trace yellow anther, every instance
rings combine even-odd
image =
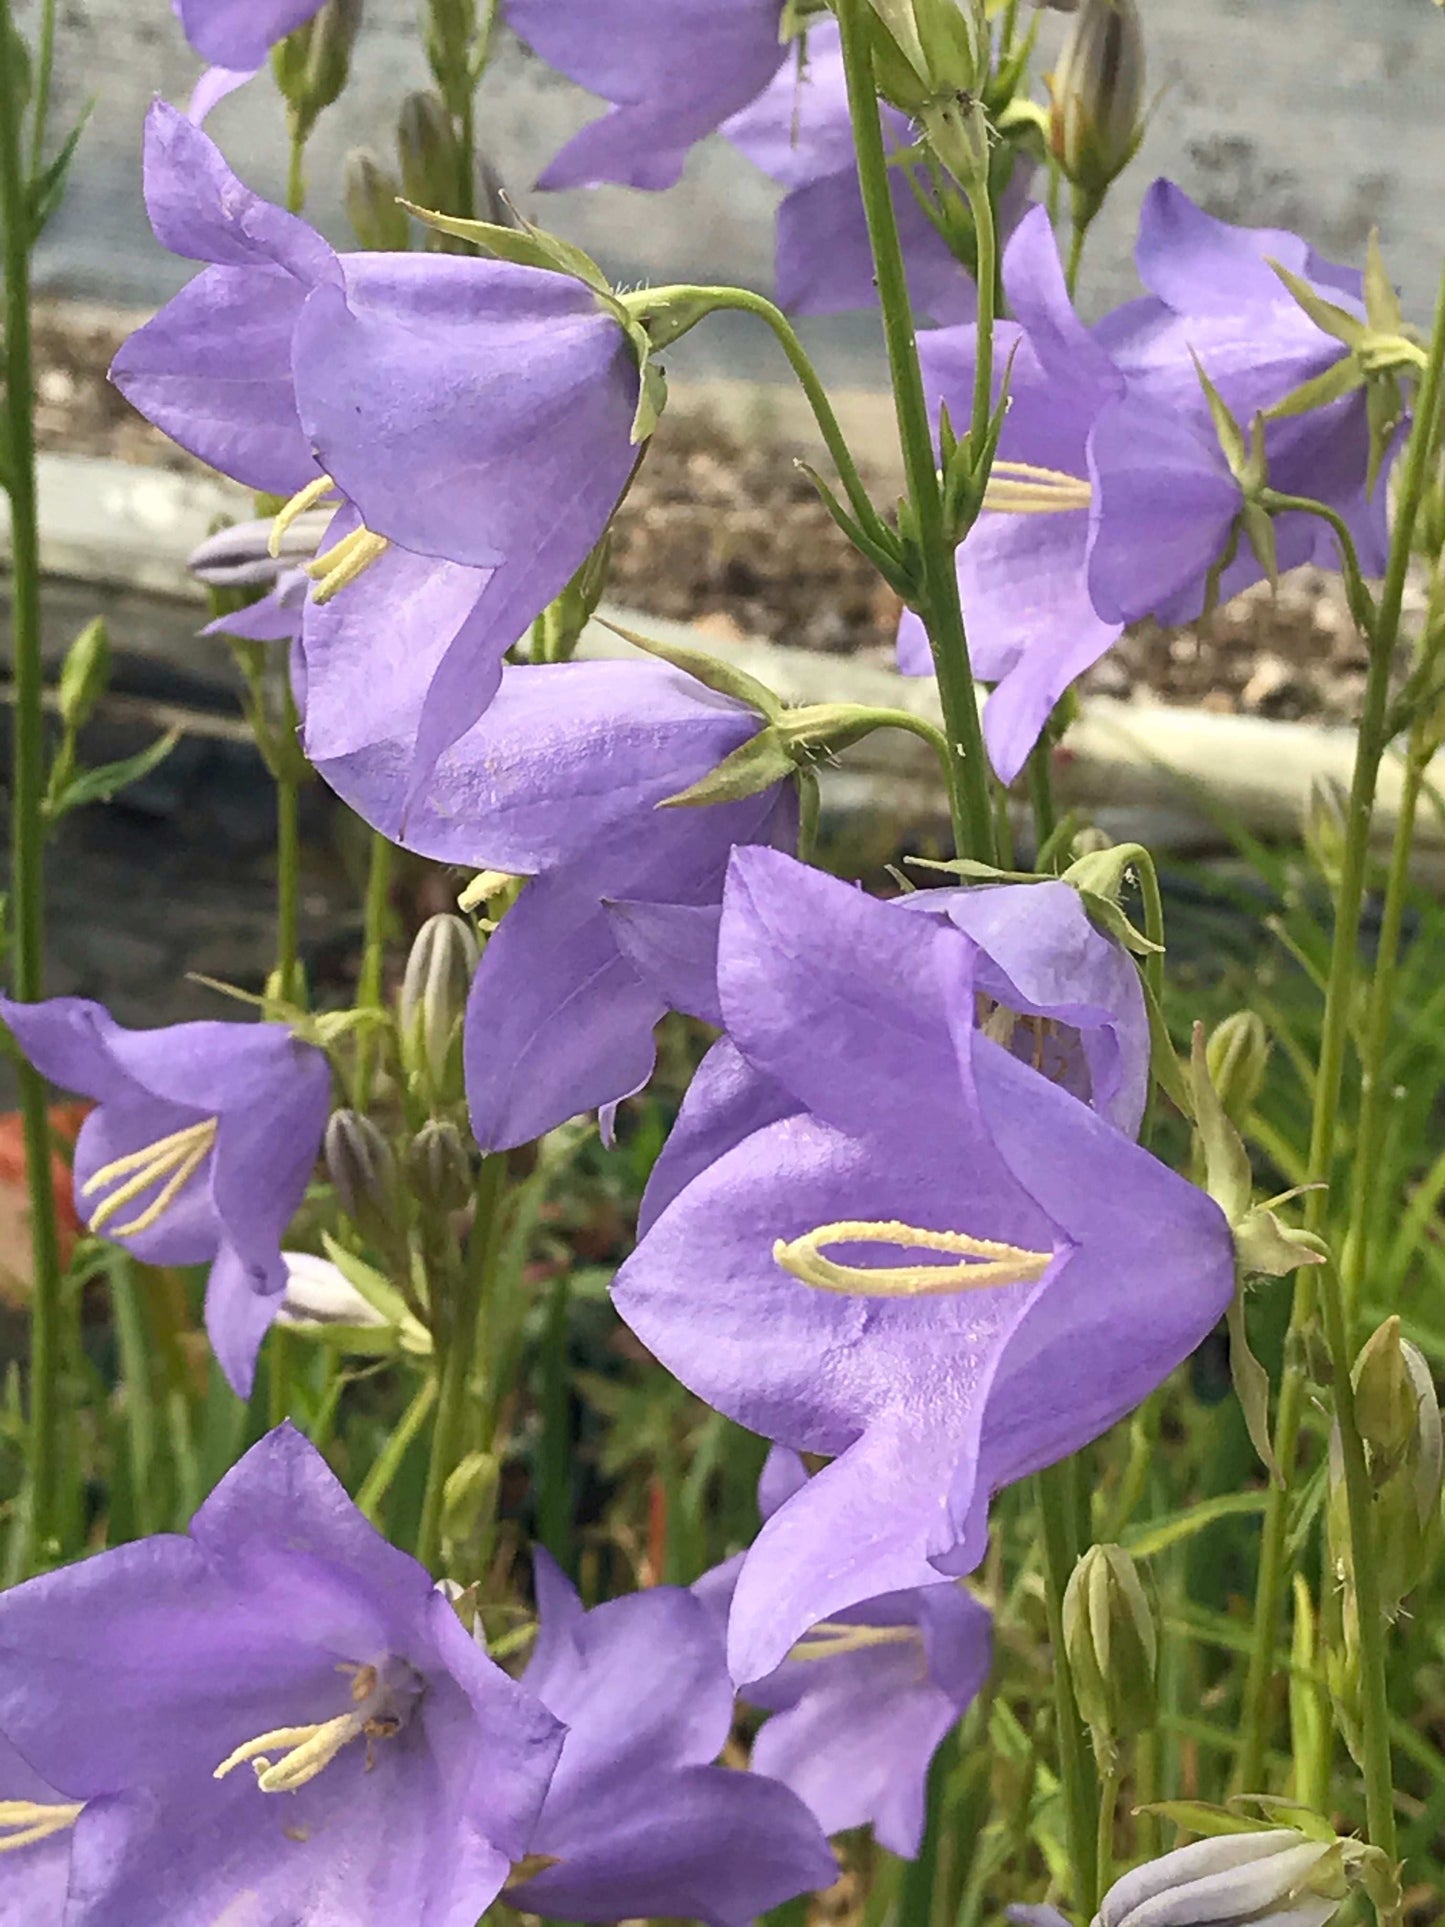
[[[359,528],[304,566],[306,572],[316,579],[317,586],[313,593],[314,603],[324,604],[364,574],[390,547],[389,539],[365,528]]]
[[[254,1763],[259,1790],[266,1793],[296,1790],[318,1776],[348,1744],[364,1735],[367,1723],[364,1717],[354,1711],[317,1724],[271,1730],[241,1745],[214,1770],[213,1778],[221,1780],[242,1763]],[[266,1756],[269,1749],[287,1749],[274,1763]]]
[[[882,1646],[921,1643],[921,1635],[915,1626],[881,1626],[822,1621],[792,1647],[788,1657],[797,1660],[822,1660]]]
[[[299,517],[331,496],[339,497],[335,482],[328,475],[322,475],[295,494],[274,517],[268,545],[271,558],[279,558],[285,534]]]
[[[214,1146],[219,1122],[213,1117],[189,1126],[115,1160],[93,1173],[81,1189],[84,1198],[125,1178],[99,1205],[88,1220],[91,1231],[99,1232],[121,1208],[163,1180],[167,1180],[153,1201],[135,1218],[113,1229],[111,1236],[127,1236],[148,1229],[157,1222],[202,1165]]]
[[[31,1845],[38,1844],[73,1826],[83,1809],[83,1803],[42,1803],[23,1801],[0,1801],[0,1854],[17,1851]]]
[[[940,1231],[896,1221],[839,1221],[818,1227],[793,1240],[777,1240],[772,1251],[776,1263],[808,1286],[854,1296],[909,1298],[1007,1286],[1037,1280],[1052,1261],[1051,1255],[954,1231]],[[837,1263],[823,1254],[826,1246],[853,1243],[875,1244],[943,1253],[963,1259],[952,1265],[929,1264],[878,1268]]]

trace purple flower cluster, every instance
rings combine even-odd
[[[975,675],[994,686],[983,720],[991,761],[1003,781],[1016,778],[1062,692],[1112,645],[1126,624],[1150,615],[1171,624],[1198,617],[1210,592],[1226,598],[1264,577],[1265,567],[1236,529],[1246,499],[1220,447],[1200,371],[1243,428],[1338,363],[1347,350],[1308,317],[1269,263],[1278,262],[1347,312],[1363,314],[1360,274],[1325,262],[1287,231],[1237,228],[1209,217],[1169,181],[1157,181],[1144,200],[1135,259],[1147,292],[1088,328],[1071,306],[1047,212],[1035,207],[1021,221],[1004,255],[1004,285],[1014,319],[999,324],[995,341],[995,391],[1008,371],[1009,405],[984,514],[958,550],[958,573]],[[1266,423],[1268,484],[1283,495],[1305,495],[1335,509],[1349,524],[1365,574],[1384,568],[1386,492],[1383,476],[1368,494],[1369,427],[1363,390],[1319,408]],[[946,407],[955,424],[968,420],[976,358],[976,329],[964,325],[923,333],[919,351],[935,412]],[[1335,537],[1322,520],[1298,511],[1273,518],[1278,567],[1336,560]],[[923,624],[910,613],[899,630],[899,662],[907,674],[932,672]]]

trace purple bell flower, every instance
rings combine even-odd
[[[1150,613],[1167,623],[1191,620],[1202,611],[1208,577],[1220,560],[1241,505],[1240,490],[1222,457],[1196,370],[1195,357],[1245,432],[1255,416],[1334,367],[1348,351],[1311,321],[1269,264],[1272,259],[1304,279],[1332,304],[1364,317],[1360,273],[1323,260],[1298,237],[1284,230],[1236,228],[1208,216],[1173,184],[1160,180],[1149,191],[1142,212],[1135,260],[1150,295],[1115,312],[1094,331],[1127,380],[1127,394],[1102,412],[1091,439],[1090,593],[1101,618],[1128,622]],[[1369,432],[1364,392],[1357,390],[1319,409],[1266,424],[1268,484],[1277,491],[1323,501],[1347,520],[1366,575],[1382,572],[1388,551],[1385,473],[1367,495]],[[1335,536],[1319,518],[1287,513],[1273,518],[1281,569],[1312,561],[1336,565]],[[1217,585],[1223,600],[1261,579],[1265,571],[1246,542]]]
[[[401,738],[318,764],[327,782],[371,825],[435,860],[532,878],[490,938],[473,981],[464,1039],[473,1132],[486,1151],[527,1142],[581,1111],[614,1103],[643,1085],[653,1066],[653,1028],[672,999],[633,959],[655,941],[669,953],[696,913],[719,901],[730,850],[736,843],[794,844],[798,819],[795,787],[783,783],[735,804],[661,808],[763,727],[755,712],[658,660],[508,666],[493,706],[444,756],[401,827],[407,775],[407,718],[382,680],[358,694],[375,712],[377,727],[400,724]],[[711,966],[700,961],[678,987],[688,1010],[710,996]],[[308,652],[306,686],[308,729],[319,667]],[[403,655],[395,670],[398,690],[411,670]],[[405,630],[390,640],[400,656],[410,641]],[[608,905],[626,905],[615,922]]]
[[[1061,694],[1116,641],[1123,624],[1097,614],[1089,596],[1088,565],[1090,529],[1089,437],[1101,412],[1126,392],[1122,372],[1076,316],[1069,299],[1048,214],[1041,206],[1027,212],[1004,252],[1004,285],[1015,319],[998,323],[995,332],[995,396],[1011,363],[1010,400],[983,514],[957,551],[961,600],[975,676],[996,685],[984,709],[983,728],[991,762],[1003,782],[1014,781]],[[977,330],[960,326],[921,334],[920,355],[933,413],[945,405],[956,429],[971,418]],[[908,674],[932,674],[932,659],[921,619],[908,611],[899,629],[899,666]]]
[[[530,1847],[564,1731],[533,1693],[511,1680],[482,1653],[420,1564],[387,1543],[358,1512],[312,1446],[285,1424],[249,1451],[194,1516],[188,1536],[154,1536],[35,1579],[0,1598],[0,1725],[39,1774],[85,1808],[75,1823],[68,1927],[242,1927],[397,1927],[473,1927]]]
[[[97,1101],[75,1141],[74,1174],[76,1209],[91,1231],[125,1247],[146,1263],[165,1265],[211,1264],[205,1311],[207,1331],[226,1377],[241,1396],[249,1394],[258,1348],[282,1301],[288,1279],[280,1242],[304,1195],[331,1106],[331,1075],[324,1055],[280,1025],[205,1021],[140,1032],[121,1028],[99,1004],[71,997],[27,1005],[0,998],[0,1015],[37,1071],[55,1083]]]
[[[796,314],[820,314],[872,308],[877,300],[872,254],[858,178],[839,31],[827,20],[809,29],[803,67],[793,52],[756,99],[721,125],[726,139],[787,192],[777,213],[775,282],[778,304]],[[976,287],[943,238],[902,167],[891,170],[892,196],[915,309],[941,323],[972,321],[976,307]],[[885,140],[892,152],[903,153],[916,137],[907,116],[887,103],[880,104]],[[1024,170],[1017,170],[1001,218],[1005,231],[1022,210]]]
[[[65,1917],[73,1829],[82,1809],[81,1803],[69,1800],[35,1774],[7,1739],[0,1735],[0,1927],[61,1927]]]
[[[344,652],[349,695],[320,690],[310,709],[307,751],[319,759],[356,747],[367,687],[402,659],[388,639],[405,626],[426,633],[408,690],[415,722],[412,787],[492,700],[505,652],[570,581],[601,537],[639,459],[631,435],[641,382],[635,353],[619,321],[580,280],[527,265],[440,255],[357,254],[339,258],[310,227],[244,189],[207,138],[172,109],[157,103],[146,126],[146,195],[153,226],[164,246],[211,265],[120,349],[111,376],[133,405],[182,445],[249,488],[343,502],[312,572],[322,578],[304,613],[304,631],[321,630],[316,649]]]
[[[925,1825],[928,1769],[936,1749],[977,1695],[991,1664],[992,1624],[990,1613],[956,1584],[941,1582],[850,1606],[811,1629],[773,1673],[740,1689],[747,1704],[770,1713],[752,1747],[752,1770],[780,1781],[804,1800],[827,1835],[870,1824],[881,1845],[906,1858],[917,1854]],[[764,1522],[807,1484],[807,1473],[796,1454],[774,1446],[763,1470],[758,1495]],[[741,1553],[696,1581],[693,1590],[724,1624],[746,1555]]]
[[[589,1612],[548,1554],[534,1552],[541,1634],[522,1683],[567,1727],[567,1734],[531,1846],[536,1854],[556,1861],[508,1892],[511,1905],[546,1918],[607,1922],[626,1918],[683,1917],[715,1927],[741,1927],[791,1897],[832,1884],[838,1867],[804,1801],[771,1779],[714,1765],[732,1729],[733,1698],[720,1631],[707,1608],[683,1588],[662,1587],[612,1600]]]
[[[576,135],[544,170],[538,186],[555,189],[612,183],[657,190],[676,184],[690,149],[759,93],[786,58],[779,36],[783,0],[674,0],[662,14],[647,0],[507,0],[507,20],[542,59],[578,84],[612,103],[611,111]]]
[[[172,0],[173,10],[190,45],[212,66],[240,73],[253,73],[264,63],[271,48],[306,23],[319,11],[326,0]]]
[[[649,1193],[646,1233],[613,1287],[620,1314],[663,1363],[706,1401],[776,1442],[835,1459],[771,1517],[743,1564],[728,1632],[733,1677],[752,1681],[772,1671],[809,1627],[863,1601],[969,1571],[983,1554],[991,1492],[1080,1448],[1128,1412],[1200,1342],[1228,1306],[1234,1287],[1233,1239],[1218,1207],[1073,1096],[977,1026],[978,947],[957,927],[920,920],[767,850],[740,850],[732,857],[719,939],[719,995],[731,1050],[696,1079]]]

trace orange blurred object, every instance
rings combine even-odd
[[[14,1304],[24,1304],[33,1278],[29,1203],[22,1119],[18,1112],[0,1113],[0,1294]],[[51,1163],[58,1213],[62,1261],[68,1263],[82,1227],[75,1210],[70,1165],[59,1147],[72,1148],[81,1123],[92,1107],[88,1103],[72,1101],[51,1106],[47,1114],[54,1142]]]

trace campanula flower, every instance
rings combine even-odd
[[[507,1898],[522,1911],[572,1921],[668,1916],[699,1920],[711,1927],[741,1927],[793,1896],[832,1884],[838,1868],[805,1802],[774,1780],[714,1765],[732,1729],[733,1697],[720,1633],[707,1607],[683,1588],[660,1587],[612,1600],[588,1612],[556,1564],[540,1549],[534,1555],[541,1634],[522,1683],[567,1727],[566,1737],[532,1843],[535,1855],[555,1862],[514,1888]]]
[[[780,36],[783,0],[674,0],[662,14],[645,0],[507,0],[508,22],[542,59],[580,85],[612,103],[611,110],[572,139],[547,167],[538,184],[547,189],[612,183],[661,190],[676,183],[690,149],[760,93],[786,56]]]
[[[124,1246],[147,1264],[211,1266],[205,1312],[208,1334],[226,1376],[242,1396],[249,1392],[257,1349],[282,1303],[288,1276],[280,1242],[300,1203],[317,1156],[330,1105],[331,1075],[323,1054],[281,1025],[204,1021],[139,1032],[123,1028],[97,1003],[73,997],[26,1005],[0,998],[0,1014],[29,1060],[52,1082],[96,1100],[76,1140],[73,1172],[77,1211],[92,1232]]]
[[[189,43],[210,65],[235,72],[254,72],[263,64],[271,48],[318,14],[326,0],[172,0],[173,10]]]
[[[862,1601],[968,1571],[983,1554],[991,1492],[1076,1450],[1124,1415],[1204,1338],[1235,1289],[1233,1242],[1220,1209],[1074,1096],[990,1037],[977,1021],[977,946],[954,925],[908,915],[775,853],[752,848],[733,855],[719,937],[718,993],[733,1056],[695,1084],[653,1179],[645,1234],[613,1287],[619,1312],[648,1347],[695,1392],[753,1430],[834,1461],[772,1516],[744,1561],[728,1630],[733,1677],[750,1681],[771,1672],[812,1625]]]
[[[564,1731],[533,1693],[511,1680],[482,1653],[422,1566],[386,1542],[358,1512],[312,1445],[286,1424],[255,1445],[206,1500],[184,1536],[162,1535],[100,1554],[11,1590],[0,1601],[0,1725],[38,1772],[85,1808],[75,1823],[68,1927],[292,1927],[302,1919],[311,1927],[473,1927],[530,1847]]]
[[[769,1714],[752,1748],[752,1770],[780,1781],[803,1799],[828,1835],[870,1824],[882,1846],[908,1858],[918,1853],[925,1821],[927,1774],[935,1750],[978,1693],[990,1668],[992,1630],[990,1613],[957,1585],[944,1581],[848,1607],[806,1633],[775,1672],[740,1689],[746,1703]],[[759,1482],[759,1500],[764,1522],[807,1484],[807,1473],[796,1454],[774,1446]],[[745,1555],[740,1554],[698,1580],[692,1589],[724,1623]]]
[[[403,659],[391,636],[424,614],[427,648],[413,663],[413,786],[492,700],[505,652],[567,584],[601,537],[639,458],[631,437],[641,383],[637,357],[617,317],[583,281],[529,265],[440,254],[336,254],[310,227],[244,189],[205,135],[160,103],[147,121],[145,193],[156,237],[173,251],[210,265],[120,349],[111,375],[133,405],[184,446],[246,486],[294,498],[294,507],[340,504],[311,572],[318,580],[302,622],[323,629],[318,650],[345,650],[350,697],[311,705],[307,749],[317,759],[353,748],[367,688]]]
[[[628,955],[640,930],[718,902],[730,850],[738,843],[793,844],[798,830],[794,786],[780,784],[740,802],[677,808],[661,807],[750,739],[763,724],[753,710],[657,660],[508,666],[492,707],[442,758],[401,826],[407,779],[406,631],[391,639],[399,654],[393,686],[379,680],[357,695],[369,709],[361,733],[391,729],[401,734],[318,765],[324,778],[367,822],[435,860],[531,878],[490,939],[473,980],[465,1034],[467,1087],[475,1136],[486,1151],[523,1143],[584,1110],[613,1103],[645,1083],[653,1063],[653,1028],[671,1001]],[[608,904],[631,906],[633,936],[620,941]],[[318,674],[330,673],[307,653],[307,739]]]

